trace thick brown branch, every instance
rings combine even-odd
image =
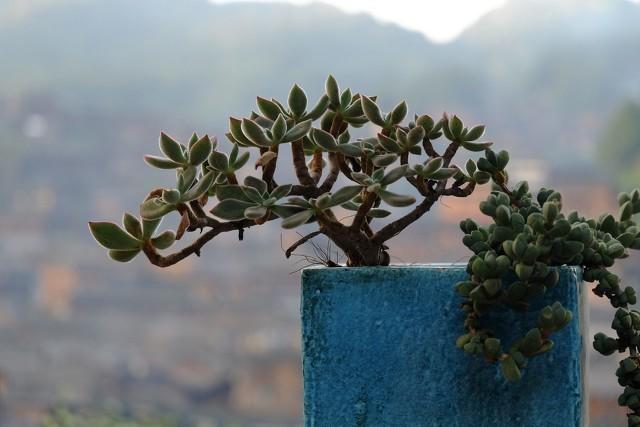
[[[322,176],[323,166],[324,168],[324,162],[323,155],[321,150],[315,150],[311,162],[310,175],[313,179],[314,183],[317,184]]]
[[[336,153],[330,152],[328,156],[330,167],[329,172],[324,181],[320,187],[321,193],[325,193],[330,191],[337,180],[339,176],[340,171],[340,167]]]
[[[164,256],[158,253],[156,249],[148,242],[143,246],[143,251],[151,263],[159,267],[167,267],[175,264],[193,254],[200,256],[200,252],[203,246],[222,232],[239,231],[248,228],[256,224],[253,220],[244,219],[242,220],[220,223],[205,233],[188,246],[177,252]]]
[[[350,167],[346,163],[344,155],[343,155],[339,153],[337,155],[339,167],[341,172],[350,180],[355,182],[355,181],[352,177],[352,171]]]
[[[270,189],[273,189],[275,186],[273,179],[275,172],[278,159],[277,156],[268,162],[266,166],[262,166],[262,180],[268,183]],[[268,150],[278,155],[278,145],[275,145]]]
[[[377,197],[376,193],[371,193],[367,192],[364,197],[363,201],[359,207],[357,212],[350,227],[351,229],[356,230],[360,230],[366,218],[366,214],[371,210]]]
[[[295,169],[296,175],[300,184],[307,186],[315,186],[315,182],[309,173],[306,163],[302,140],[300,139],[291,143],[291,147],[293,160],[293,164]]]
[[[298,196],[306,198],[304,199],[317,198],[324,192],[319,188],[315,186],[293,185],[291,190],[288,196]]]
[[[443,160],[444,160],[443,167],[447,167],[450,165],[451,161],[455,155],[460,145],[458,142],[455,141],[450,143],[445,152],[442,156]]]
[[[436,152],[434,148],[430,139],[426,137],[423,141],[423,147],[426,153],[427,154],[431,157],[441,157],[439,153]]]
[[[470,182],[464,187],[455,186],[445,189],[442,193],[442,195],[447,196],[466,197],[472,194],[475,188],[476,184],[475,182]]]
[[[439,198],[440,194],[436,192],[430,192],[427,197],[410,212],[397,220],[390,223],[378,231],[371,240],[375,243],[380,245],[394,237],[401,232],[408,226],[417,220],[427,212],[428,212],[433,205],[437,200]]]

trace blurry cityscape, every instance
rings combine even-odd
[[[360,14],[350,15],[320,3],[303,6],[261,3],[216,4],[203,0],[0,0],[0,335],[0,426],[36,427],[54,407],[95,414],[106,412],[135,417],[151,415],[176,417],[178,426],[292,426],[301,424],[301,390],[299,349],[299,263],[285,259],[280,245],[297,237],[274,224],[247,231],[243,243],[234,236],[220,237],[205,248],[200,259],[191,259],[167,270],[156,269],[141,257],[126,265],[112,263],[90,237],[85,223],[90,219],[119,220],[123,210],[134,211],[149,189],[172,182],[172,175],[144,166],[142,154],[155,153],[160,129],[184,140],[194,131],[223,136],[228,115],[248,116],[257,96],[284,98],[293,82],[301,84],[313,99],[320,95],[326,75],[333,73],[343,87],[378,96],[385,108],[406,97],[412,111],[434,115],[447,111],[459,114],[466,123],[486,123],[488,138],[512,153],[511,180],[528,179],[532,187],[551,186],[564,192],[566,210],[579,209],[585,216],[616,209],[616,192],[640,186],[640,4],[622,0],[514,0],[485,16],[451,43],[433,44],[420,35]],[[479,191],[470,199],[442,201],[434,212],[392,243],[394,263],[465,262],[468,253],[460,242],[459,219],[479,215],[476,206],[487,194]],[[590,404],[593,426],[622,425],[624,414],[617,404],[616,362],[591,353]],[[608,331],[612,308],[592,297],[591,331]],[[640,284],[640,257],[636,255],[622,263],[629,284]]]

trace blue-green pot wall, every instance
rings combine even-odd
[[[485,426],[552,427],[583,426],[585,399],[582,368],[583,361],[581,271],[573,267],[560,268],[560,283],[533,304],[531,313],[505,311],[491,315],[486,324],[509,342],[535,326],[539,308],[558,300],[575,314],[570,325],[554,336],[555,346],[552,351],[531,360],[520,382],[508,383],[502,377],[496,365],[489,365],[476,357],[470,357],[455,346],[455,341],[462,331],[463,315],[459,308],[460,299],[453,291],[454,284],[466,277],[465,266],[417,266],[346,268],[314,268],[304,270],[302,276],[302,322],[305,425],[310,427],[373,426],[404,426],[481,427]]]

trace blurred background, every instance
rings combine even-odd
[[[201,0],[0,0],[0,425],[8,427],[117,425],[108,420],[134,420],[144,426],[197,427],[238,426],[292,426],[301,424],[301,387],[299,349],[299,264],[284,257],[280,242],[296,238],[273,224],[247,231],[243,243],[234,235],[217,239],[206,247],[202,256],[165,270],[154,268],[142,256],[125,265],[112,263],[89,235],[86,224],[89,219],[119,220],[124,210],[133,211],[151,188],[174,183],[172,174],[146,167],[141,155],[156,152],[160,129],[184,141],[194,131],[223,136],[229,115],[246,116],[255,108],[255,95],[285,99],[291,84],[300,83],[315,101],[331,72],[343,87],[372,95],[387,109],[406,97],[412,113],[456,112],[467,124],[486,123],[488,138],[511,152],[511,179],[528,179],[532,187],[551,186],[564,192],[566,208],[592,215],[616,208],[616,193],[640,185],[640,4],[625,0],[362,1],[325,3],[215,2]],[[457,224],[462,217],[478,216],[477,205],[487,194],[479,191],[470,199],[441,202],[432,213],[392,243],[393,262],[463,262],[468,258]],[[590,352],[590,409],[593,426],[624,425],[624,413],[617,405],[616,362]],[[608,331],[612,310],[603,300],[591,298],[591,332]],[[639,255],[620,263],[628,284],[640,284]]]

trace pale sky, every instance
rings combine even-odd
[[[322,0],[322,3],[330,4],[349,13],[360,12],[365,12],[372,15],[382,22],[392,22],[408,29],[421,32],[433,41],[444,42],[452,39],[487,12],[505,4],[507,0],[350,0],[346,1],[334,0]],[[214,2],[223,3],[243,1],[254,1],[266,2],[270,0],[213,0]],[[314,2],[310,0],[285,0],[285,2],[296,4],[308,4]]]

